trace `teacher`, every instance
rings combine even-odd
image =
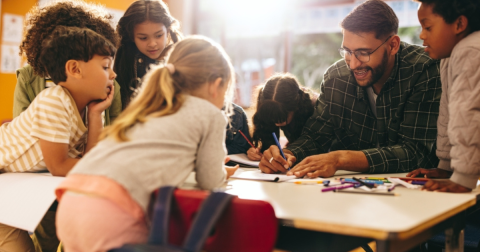
[[[325,72],[320,94],[313,114],[306,123],[300,138],[283,150],[287,160],[284,159],[275,145],[265,151],[259,167],[265,173],[287,172],[287,168],[295,165],[287,174],[299,177],[329,177],[334,175],[337,170],[344,170],[373,173],[388,173],[407,172],[420,167],[425,168],[437,167],[438,160],[435,153],[436,128],[441,92],[441,85],[439,73],[439,61],[431,59],[421,46],[411,45],[401,41],[398,35],[398,18],[392,9],[382,0],[368,0],[355,8],[342,22],[343,42],[339,51],[343,59],[335,63]]]

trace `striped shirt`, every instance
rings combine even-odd
[[[43,160],[43,155],[39,143],[39,139],[51,142],[68,144],[69,149],[68,156],[73,159],[82,155],[85,145],[87,133],[87,129],[82,120],[75,103],[68,90],[60,86],[56,86],[44,90],[37,96],[28,108],[11,122],[4,124],[0,128],[0,169],[9,172],[24,172],[45,170],[46,166]]]
[[[299,139],[287,147],[292,152],[299,162],[308,156],[324,153],[333,150],[358,150],[364,153],[369,163],[369,173],[384,173],[407,172],[417,168],[430,168],[437,167],[438,159],[435,154],[435,145],[437,133],[436,124],[439,112],[439,104],[441,93],[441,84],[439,72],[439,61],[431,59],[424,51],[424,47],[412,45],[402,42],[399,51],[396,55],[394,69],[376,99],[376,116],[372,109],[365,88],[359,87],[344,60],[338,61],[326,71],[315,111],[307,122]]]

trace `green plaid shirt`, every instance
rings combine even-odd
[[[398,53],[395,58],[395,65],[391,75],[382,89],[376,100],[377,119],[372,112],[368,97],[365,89],[358,86],[347,65],[344,60],[338,61],[326,71],[315,111],[304,127],[301,137],[286,148],[294,154],[298,162],[311,155],[325,153],[332,150],[361,150],[367,157],[370,166],[369,173],[386,173],[407,172],[420,167],[427,168],[437,167],[438,161],[435,152],[435,145],[437,133],[437,121],[441,91],[441,84],[439,72],[439,61],[429,58],[422,47],[409,44],[402,42]]]

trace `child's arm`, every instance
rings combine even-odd
[[[78,158],[70,158],[68,155],[69,148],[68,144],[62,143],[56,143],[40,139],[39,138],[40,147],[43,155],[44,161],[50,173],[54,176],[66,176],[67,174],[79,160]]]
[[[100,135],[103,129],[102,116],[102,112],[110,106],[112,102],[114,95],[114,87],[112,84],[112,89],[105,100],[99,101],[93,101],[88,104],[88,132],[87,143],[86,147],[85,152],[86,153],[97,144]]]

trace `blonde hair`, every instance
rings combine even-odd
[[[175,44],[173,49],[166,62],[173,65],[175,69],[175,73],[170,73],[166,66],[158,66],[154,68],[147,74],[144,82],[138,94],[114,122],[111,126],[105,128],[100,137],[100,139],[111,137],[118,141],[128,141],[126,134],[129,129],[136,123],[144,123],[150,118],[158,117],[173,114],[179,110],[185,100],[184,94],[189,93],[197,89],[206,84],[214,81],[218,78],[222,78],[221,86],[228,85],[227,91],[225,95],[225,106],[228,113],[231,111],[231,102],[233,95],[235,78],[234,71],[229,58],[221,46],[207,38],[202,36],[191,36]]]

